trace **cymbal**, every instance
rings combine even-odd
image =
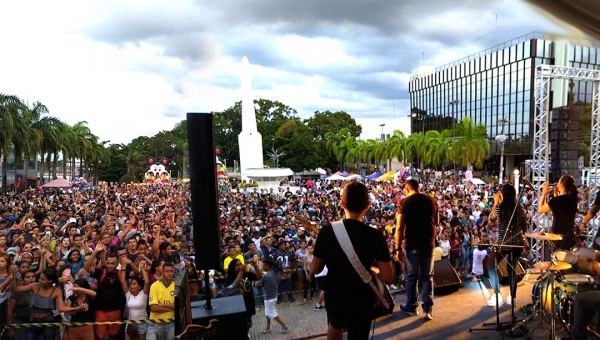
[[[532,232],[534,233],[526,233],[525,235],[526,237],[544,241],[559,241],[563,239],[561,235],[549,233],[541,232],[543,233]]]
[[[546,261],[542,262],[539,262],[534,264],[534,268],[536,268],[542,270],[558,271],[570,269],[572,265],[568,263],[560,261],[556,261],[554,264],[552,261]]]

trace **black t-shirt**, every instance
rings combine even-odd
[[[560,195],[552,198],[548,203],[550,207],[553,214],[552,232],[557,234],[564,235],[568,234],[574,227],[574,223],[575,215],[577,211],[577,206],[575,201],[568,195]]]
[[[73,314],[71,314],[71,322],[93,322],[94,320],[93,316],[93,312],[91,308],[87,308],[89,309],[86,311],[79,311]],[[80,306],[75,295],[73,295],[68,298],[71,302],[71,307],[76,307]],[[87,303],[89,307],[92,301],[89,296],[88,298],[87,295],[83,303]]]
[[[401,200],[398,206],[398,213],[404,215],[405,221],[405,230],[406,250],[431,249],[435,248],[435,230],[438,218],[438,209],[437,204],[432,197],[420,193],[416,193]]]
[[[118,271],[111,272],[107,272],[105,266],[103,269],[96,268],[92,276],[98,280],[97,296],[94,300],[94,306],[96,310],[108,311],[119,310],[123,310],[125,305],[125,295],[122,289],[121,283],[118,276]]]
[[[243,293],[243,297],[245,305],[247,312],[247,316],[250,317],[256,314],[255,305],[254,293],[252,288],[254,281],[258,281],[256,274],[252,272],[245,272],[241,282],[241,286]],[[225,287],[229,286],[234,282],[236,277],[231,277],[229,276],[225,278]],[[242,269],[246,269],[243,266]]]
[[[372,308],[374,293],[371,287],[364,283],[350,262],[339,244],[334,232],[332,226],[324,226],[320,231],[315,244],[314,256],[323,259],[328,269],[326,280],[326,304],[334,304],[338,307],[342,305],[348,308]],[[383,235],[380,231],[356,220],[345,219],[344,224],[354,249],[362,264],[367,270],[373,265],[375,260],[383,262],[392,261]]]
[[[600,192],[599,190],[596,194],[596,196],[594,200],[593,205],[595,205],[600,206]]]

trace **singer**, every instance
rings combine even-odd
[[[512,305],[516,296],[517,285],[516,274],[516,268],[518,260],[526,245],[524,234],[528,229],[526,212],[523,206],[517,202],[516,190],[511,184],[505,184],[502,187],[502,191],[494,196],[494,204],[489,218],[491,223],[497,226],[497,242],[496,246],[499,251],[496,256],[500,255],[499,261],[503,258],[507,258],[507,270],[509,275],[510,289],[510,294],[505,301],[509,304]],[[501,291],[495,285],[500,281],[496,279],[497,271],[495,267],[495,263],[488,263],[490,282],[497,292]],[[492,295],[488,304],[495,305],[496,297]],[[493,256],[490,256],[490,262],[494,261]],[[511,247],[503,247],[501,246],[513,246]],[[498,301],[503,301],[500,297]]]
[[[563,235],[562,241],[558,241],[554,244],[560,249],[570,249],[575,246],[577,239],[577,234],[575,228],[575,215],[577,211],[578,190],[573,177],[570,175],[562,175],[555,187],[554,192],[554,196],[548,203],[547,196],[550,191],[548,182],[544,183],[542,187],[542,195],[540,199],[539,212],[544,213],[551,211],[553,214],[552,233]]]

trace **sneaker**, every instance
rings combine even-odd
[[[288,332],[289,330],[289,326],[287,325],[282,329],[282,333],[284,333],[284,334]]]
[[[398,287],[392,284],[390,284],[389,287],[390,289],[397,290],[398,288]]]
[[[492,294],[488,301],[488,306],[496,306],[496,294]],[[498,306],[500,306],[504,304],[503,298],[500,294],[498,297]]]
[[[294,303],[296,300],[293,298],[287,300],[291,303]]]
[[[325,310],[325,306],[318,304],[314,307],[315,312],[316,311]]]
[[[271,329],[263,329],[261,333],[264,334],[269,334],[271,333]]]
[[[511,295],[509,295],[506,300],[506,304],[510,306],[511,306],[516,303],[516,299],[511,297]]]
[[[427,311],[429,312],[424,312],[423,319],[427,321],[433,320],[433,316],[431,311]]]
[[[400,305],[400,311],[401,311],[406,314],[410,316],[415,316],[419,314],[419,313],[416,309],[412,309],[410,308],[405,305]]]

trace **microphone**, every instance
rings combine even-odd
[[[523,175],[522,178],[523,184],[530,187],[530,188],[535,190],[535,187],[528,178],[527,176]]]

